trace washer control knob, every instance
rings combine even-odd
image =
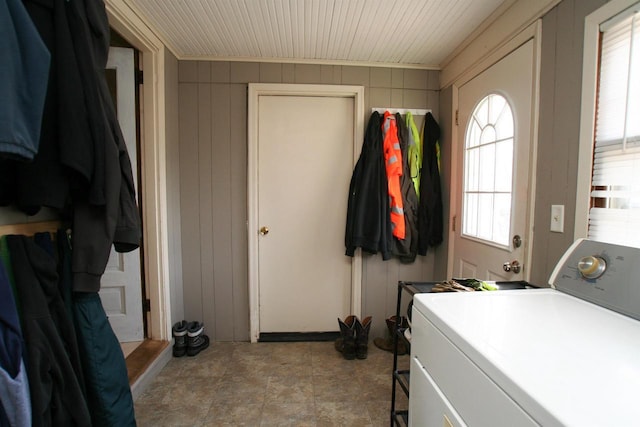
[[[580,259],[578,263],[578,270],[583,277],[587,279],[596,279],[600,277],[605,271],[607,267],[605,259],[595,256],[587,256]]]

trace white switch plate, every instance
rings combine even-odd
[[[564,229],[564,205],[551,205],[551,220],[550,231],[554,232],[563,233]]]

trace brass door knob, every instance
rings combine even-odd
[[[263,235],[263,236],[268,234],[269,232],[269,228],[265,226],[262,226],[259,231],[260,234]]]

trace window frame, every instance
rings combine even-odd
[[[622,12],[638,3],[638,0],[612,0],[589,15],[585,19],[583,54],[582,90],[578,163],[574,233],[574,240],[580,238],[586,238],[588,234],[588,221],[589,217],[591,185],[595,134],[595,127],[598,87],[598,78],[600,39],[600,25]]]
[[[508,249],[511,244],[510,238],[513,234],[513,219],[511,215],[513,213],[514,197],[514,175],[516,171],[515,164],[515,149],[516,127],[512,103],[506,95],[498,91],[491,91],[483,96],[475,105],[470,115],[464,131],[464,146],[462,150],[463,161],[461,213],[460,229],[460,234],[461,238],[468,239],[499,248],[504,249]],[[466,199],[467,194],[474,193],[473,191],[468,191],[468,154],[470,150],[477,150],[479,146],[493,145],[494,147],[500,142],[511,139],[511,181],[508,192],[509,198],[509,221],[506,241],[504,243],[477,235],[467,233],[466,228],[466,222],[468,205]],[[511,120],[511,136],[508,138],[496,139],[488,143],[481,143],[469,148],[469,142],[471,127],[477,115],[478,110],[483,102],[489,102],[492,96],[500,97],[503,101],[508,110]],[[492,191],[485,191],[494,195],[499,194],[506,194],[506,192],[496,190],[494,182],[494,187]],[[496,122],[486,124],[495,128]],[[476,189],[475,193],[478,194],[484,192]],[[492,223],[496,220],[492,215]]]

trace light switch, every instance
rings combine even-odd
[[[551,220],[550,231],[554,232],[563,233],[564,229],[564,205],[551,205]]]

